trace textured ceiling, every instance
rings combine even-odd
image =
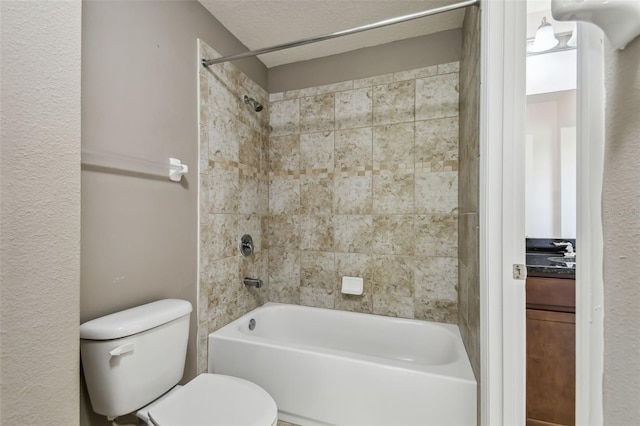
[[[199,0],[223,25],[251,50],[333,32],[454,3],[456,0],[266,0],[259,1],[238,0]],[[260,60],[269,68],[284,64],[336,54],[357,49],[461,27],[464,15],[464,9],[457,10],[361,33],[259,56]]]

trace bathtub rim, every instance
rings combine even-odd
[[[473,372],[459,329],[458,325],[431,321],[384,316],[384,315],[355,312],[274,302],[267,302],[211,333],[207,337],[207,346],[212,345],[212,339],[225,340],[233,342],[242,342],[272,349],[286,349],[304,354],[316,354],[320,352],[328,357],[337,358],[350,358],[362,362],[369,363],[386,368],[390,368],[443,377],[457,381],[477,385],[477,381]],[[396,321],[423,324],[427,323],[443,329],[454,337],[454,344],[458,355],[455,361],[443,364],[425,364],[387,357],[366,354],[350,351],[287,341],[279,341],[260,336],[254,336],[240,331],[240,323],[247,321],[258,312],[273,307],[284,307],[288,309],[317,310],[329,313],[348,316],[372,316],[387,321]],[[211,362],[207,363],[211,373]]]

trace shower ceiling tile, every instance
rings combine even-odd
[[[399,0],[391,1],[369,0],[261,0],[199,0],[225,27],[250,49],[256,49],[347,29],[391,18],[439,7],[457,2],[457,0]],[[461,27],[464,15],[464,10],[453,11],[340,38],[263,55],[259,57],[268,68],[289,63],[327,56],[366,47],[373,46]]]

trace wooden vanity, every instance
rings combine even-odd
[[[548,276],[544,277],[531,276],[527,278],[526,285],[527,310],[526,315],[527,372],[526,383],[527,426],[575,425],[575,279],[573,275],[564,274],[557,277]]]

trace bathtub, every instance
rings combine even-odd
[[[267,303],[209,335],[208,372],[237,376],[258,384],[270,393],[277,403],[281,420],[301,425],[476,425],[476,382],[457,327],[453,325],[275,303]]]

